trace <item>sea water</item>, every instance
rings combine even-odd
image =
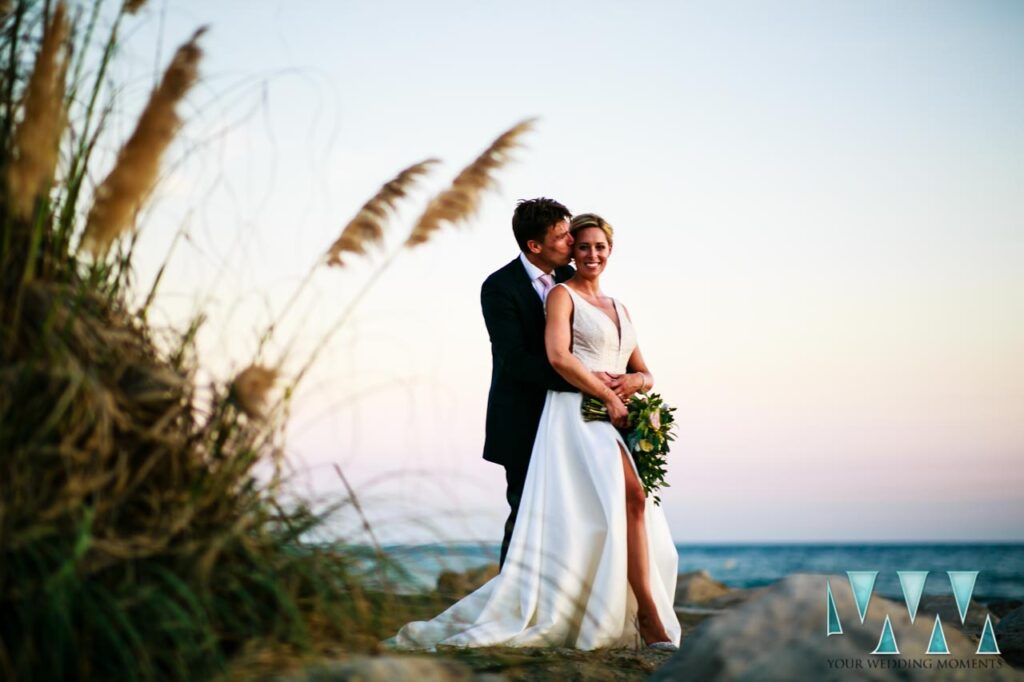
[[[951,594],[947,571],[979,571],[973,598],[983,602],[995,599],[1024,599],[1024,544],[917,543],[837,544],[677,544],[680,573],[705,569],[712,578],[734,588],[749,588],[767,585],[793,573],[818,573],[841,574],[854,570],[878,570],[875,592],[883,596],[900,598],[897,570],[931,571],[924,590],[929,594]],[[439,574],[445,570],[462,571],[498,561],[499,546],[495,544],[456,543],[452,544],[394,545],[383,548],[392,562],[387,574],[392,586],[404,591],[424,591],[433,589]]]

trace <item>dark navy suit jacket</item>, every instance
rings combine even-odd
[[[572,391],[578,390],[557,374],[548,361],[544,343],[545,314],[543,304],[518,257],[492,274],[484,282],[481,289],[481,305],[491,344],[492,360],[492,374],[487,405],[486,432],[483,459],[507,466],[527,466],[532,450],[546,396],[547,390]],[[556,282],[563,282],[574,274],[574,270],[567,266],[554,271]]]

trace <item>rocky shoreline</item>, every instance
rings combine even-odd
[[[851,680],[1024,680],[1024,610],[1020,602],[1004,600],[986,605],[972,601],[963,625],[952,596],[925,596],[912,623],[904,604],[873,595],[863,625],[859,620],[849,585],[843,576],[829,581],[838,612],[842,615],[843,636],[826,637],[826,575],[793,575],[769,586],[750,589],[730,588],[701,570],[679,575],[674,603],[684,632],[680,651],[614,650],[587,652],[570,649],[447,649],[434,654],[362,656],[326,662],[276,678],[289,681],[400,680],[478,682],[564,680],[630,681],[639,680]],[[494,564],[461,573],[445,572],[438,579],[432,608],[450,604],[493,577],[498,568]],[[902,653],[888,656],[871,655],[887,615]],[[975,654],[986,617],[992,620],[1002,655]],[[936,617],[942,620],[949,656],[925,656]],[[415,604],[421,611],[426,604],[422,599]]]

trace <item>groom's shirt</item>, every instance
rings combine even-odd
[[[526,270],[534,289],[543,302],[548,288],[541,279],[545,275],[551,276],[553,282],[553,273],[546,273],[528,260],[522,250],[519,254],[519,259]]]

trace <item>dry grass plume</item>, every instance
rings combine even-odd
[[[181,122],[174,110],[197,79],[198,34],[177,52],[113,165],[99,170],[92,161],[93,142],[107,140],[106,115],[93,120],[91,107],[109,94],[115,111],[124,85],[105,71],[116,60],[121,13],[111,22],[103,1],[73,3],[69,33],[60,0],[20,0],[0,37],[0,333],[0,680],[176,680],[247,679],[247,663],[281,667],[287,657],[372,651],[402,623],[439,612],[437,602],[416,597],[412,614],[402,596],[371,589],[398,568],[383,570],[380,548],[336,541],[327,521],[356,503],[343,498],[330,505],[304,500],[278,477],[288,410],[261,410],[276,391],[277,372],[257,358],[228,385],[218,381],[200,388],[197,339],[204,317],[201,310],[184,330],[154,327],[136,305],[131,250],[98,264],[68,249],[68,235],[80,236],[79,253],[105,253],[132,225],[142,204],[160,182],[160,160]],[[27,161],[14,144],[31,153],[47,151],[46,181],[34,191],[8,187],[8,170]],[[77,104],[58,144],[56,128],[40,125],[39,102],[54,107],[73,99]],[[403,178],[366,209],[370,216],[388,212],[410,178]],[[15,215],[13,197],[33,199],[38,207],[30,222]],[[93,177],[100,177],[90,208],[79,189]],[[117,0],[112,10],[138,9],[142,2]],[[260,465],[274,462],[275,478],[268,482]],[[68,62],[73,70],[64,81],[55,77]],[[376,233],[361,227],[365,247]],[[20,171],[13,183],[33,176]],[[56,202],[47,202],[49,184]],[[51,96],[39,95],[42,82]]]
[[[104,256],[111,245],[131,224],[133,218],[152,190],[158,177],[160,160],[181,123],[175,108],[198,78],[198,66],[202,53],[196,42],[205,29],[200,29],[176,53],[157,88],[144,109],[133,133],[120,151],[114,168],[97,189],[94,203],[89,214],[82,242],[84,248],[95,256]]]
[[[343,266],[342,253],[350,253],[360,255],[366,253],[369,246],[380,244],[383,239],[385,227],[390,213],[394,211],[399,200],[405,197],[421,176],[427,173],[432,165],[438,163],[438,159],[427,159],[403,170],[394,178],[382,186],[378,192],[364,204],[353,218],[343,229],[339,236],[327,251],[327,265]]]
[[[57,161],[59,141],[64,124],[64,84],[67,65],[67,41],[69,25],[64,4],[60,2],[54,10],[46,29],[24,97],[23,118],[14,135],[13,160],[7,170],[7,182],[12,211],[17,218],[30,218],[37,197],[45,190],[52,178]]]
[[[251,418],[261,418],[263,414],[263,409],[270,391],[278,378],[278,370],[254,364],[249,366],[237,375],[231,386],[231,394],[243,412]]]
[[[138,12],[141,7],[145,5],[147,0],[125,0],[123,4],[123,12],[130,14],[134,14]]]
[[[511,151],[519,145],[519,138],[533,127],[534,119],[528,119],[519,123],[501,135],[475,160],[458,174],[449,188],[431,200],[424,212],[418,220],[406,242],[406,246],[413,247],[427,242],[445,223],[458,224],[476,215],[482,193],[494,185],[493,173],[509,161]]]

